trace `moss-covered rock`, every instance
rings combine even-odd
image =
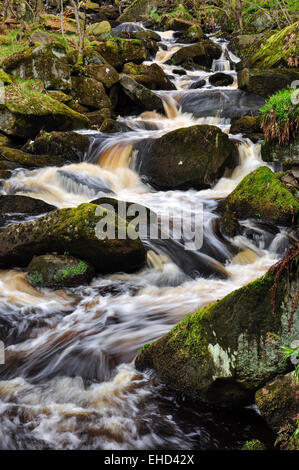
[[[155,11],[159,3],[158,0],[134,0],[119,17],[118,20],[120,22],[131,22],[147,20],[150,14]]]
[[[299,202],[294,196],[283,184],[280,180],[278,175],[274,174],[268,167],[261,167],[248,174],[228,197],[220,203],[219,208],[224,216],[228,216],[232,213],[239,220],[250,218],[256,218],[265,220],[278,225],[295,225],[298,223],[299,209]]]
[[[109,108],[102,108],[101,110],[91,111],[93,112],[88,112],[86,115],[88,118],[90,122],[90,127],[94,129],[99,129],[103,122],[108,119],[111,119],[114,115],[111,109]]]
[[[135,39],[130,39],[114,38],[104,42],[99,42],[93,47],[94,51],[102,55],[106,61],[118,70],[127,62],[132,62],[140,64],[144,60],[147,58],[148,54],[146,49],[144,45],[141,40]]]
[[[97,272],[108,273],[120,271],[131,272],[141,268],[145,261],[145,250],[139,238],[133,240],[128,237],[124,239],[118,238],[119,230],[127,227],[126,221],[114,217],[112,212],[103,211],[103,215],[98,215],[97,206],[93,204],[83,204],[76,208],[56,210],[36,220],[10,226],[3,230],[0,234],[0,267],[27,266],[34,255],[42,255],[51,252],[56,252],[62,256],[66,251],[71,255],[90,263],[94,266]],[[104,224],[103,230],[111,230],[111,235],[116,235],[108,238],[101,239],[101,223]]]
[[[95,36],[100,36],[104,34],[111,33],[112,28],[111,27],[110,23],[107,21],[102,21],[102,22],[90,24],[87,28],[87,34]]]
[[[295,165],[295,163],[299,164],[299,137],[298,134],[295,138],[291,138],[287,144],[280,144],[276,141],[264,141],[261,147],[261,155],[263,160],[267,162],[283,162],[292,161]]]
[[[210,187],[217,182],[220,177],[223,176],[225,169],[232,169],[238,164],[238,153],[236,147],[218,127],[206,125],[198,125],[190,127],[174,130],[157,139],[151,139],[136,145],[136,149],[140,149],[136,158],[136,168],[140,175],[153,186],[162,189],[187,189],[191,188],[202,189]]]
[[[245,116],[233,121],[230,130],[230,134],[240,134],[238,133],[244,134],[244,136],[249,138],[254,139],[258,136],[262,138],[263,137],[261,125],[261,116]]]
[[[34,141],[28,141],[22,149],[25,152],[37,155],[46,155],[58,157],[65,163],[68,161],[73,162],[78,162],[82,161],[85,153],[89,146],[89,139],[87,135],[85,135],[73,132],[53,132],[49,133],[45,132],[36,137]]]
[[[199,43],[188,46],[183,47],[173,54],[173,55],[169,61],[170,65],[178,65],[182,64],[191,59],[195,64],[203,66],[211,67],[214,59],[219,59],[221,55],[221,47],[216,44],[212,41],[208,39],[202,40]]]
[[[102,83],[92,78],[77,76],[72,77],[72,95],[81,105],[89,107],[94,109],[109,108],[111,107],[111,102],[105,91],[105,89]]]
[[[267,33],[251,34],[245,34],[233,36],[228,45],[229,49],[236,55],[245,61],[256,53],[257,49],[261,48],[265,44],[267,40],[273,33],[271,32],[265,32]]]
[[[280,68],[278,69],[260,70],[244,68],[238,72],[238,87],[246,92],[255,94],[264,97],[268,97],[277,91],[290,87],[291,83],[296,80],[299,80],[299,71],[294,69]]]
[[[11,75],[25,79],[33,79],[33,78],[42,80],[47,90],[48,89],[55,89],[64,91],[68,91],[71,87],[70,72],[71,71],[67,56],[66,48],[60,42],[56,42],[47,46],[43,45],[36,46],[29,48],[22,52],[18,52],[9,56],[2,62],[2,66],[5,72],[10,73]]]
[[[193,398],[198,398],[205,401],[223,406],[228,405],[239,405],[253,402],[255,391],[279,373],[287,373],[291,368],[290,361],[284,361],[277,344],[270,339],[278,336],[284,341],[297,338],[299,330],[299,312],[298,303],[294,305],[299,277],[298,267],[299,263],[298,248],[296,248],[280,263],[274,267],[263,277],[233,292],[221,300],[202,308],[179,323],[166,335],[140,352],[135,363],[138,370],[153,368],[167,385]]]
[[[84,76],[90,77],[100,82],[108,89],[112,87],[112,86],[119,81],[119,75],[115,68],[108,64],[90,64],[82,68],[81,74],[86,75]]]
[[[271,12],[268,12],[264,10],[259,9],[254,13],[249,16],[247,21],[245,21],[244,28],[245,32],[252,33],[260,33],[268,29],[273,25],[274,21],[271,15]]]
[[[0,147],[0,161],[2,168],[6,167],[11,169],[18,168],[29,168],[51,166],[58,166],[63,164],[66,162],[59,155],[55,156],[45,155],[33,155],[29,153],[15,148],[2,146],[4,147]]]
[[[199,42],[200,40],[204,38],[204,34],[201,27],[196,25],[192,25],[185,31],[183,33],[176,41],[176,43],[190,44]]]
[[[59,289],[66,287],[75,287],[87,284],[90,282],[95,274],[94,268],[87,262],[70,256],[48,254],[45,255],[34,257],[27,268],[27,277],[34,287],[43,287]]]
[[[0,130],[9,135],[13,135],[23,137],[30,137],[34,136],[42,129],[47,131],[58,130],[68,130],[84,128],[88,127],[89,123],[86,117],[72,110],[64,104],[57,101],[44,94],[28,88],[24,89],[15,85],[6,86],[5,103],[0,106]]]
[[[12,77],[2,70],[0,68],[0,84],[8,85],[13,83]]]
[[[270,36],[264,45],[248,60],[247,64],[249,68],[265,69],[266,70],[275,67],[298,67],[298,32],[299,22],[297,22],[292,25],[288,26],[282,30]]]
[[[163,70],[159,65],[155,63],[148,65],[143,64],[139,65],[132,63],[126,63],[123,68],[123,73],[133,78],[136,82],[145,86],[153,90],[171,90],[176,89],[175,85],[171,82]]]
[[[127,75],[122,75],[120,80],[120,84],[126,95],[143,110],[152,110],[163,111],[164,108],[162,100],[155,93],[144,86],[138,83],[132,78]]]
[[[255,397],[256,403],[263,417],[274,432],[278,432],[280,428],[288,424],[291,424],[295,431],[298,417],[299,403],[299,384],[291,372],[290,374],[276,377],[273,381],[267,384],[256,392]]]

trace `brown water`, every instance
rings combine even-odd
[[[27,282],[25,274],[17,270],[0,271],[0,328],[4,331],[6,364],[0,367],[0,449],[201,449],[236,448],[248,439],[260,437],[269,444],[272,437],[254,408],[234,411],[208,409],[200,403],[193,404],[171,392],[152,375],[138,373],[134,367],[134,359],[139,348],[165,334],[188,313],[225,295],[262,275],[280,256],[287,242],[287,233],[280,227],[274,235],[261,226],[245,221],[243,234],[226,243],[215,232],[217,201],[229,194],[245,175],[261,164],[260,146],[238,135],[240,164],[230,176],[223,177],[213,189],[201,191],[155,191],[143,183],[134,169],[135,143],[150,137],[156,138],[173,129],[204,123],[215,124],[229,134],[230,121],[216,115],[198,119],[180,110],[180,103],[186,87],[197,75],[208,76],[207,72],[188,72],[187,76],[174,79],[178,91],[158,92],[165,102],[165,115],[148,111],[140,116],[121,118],[133,131],[121,134],[105,135],[89,131],[91,146],[84,162],[59,168],[54,167],[30,171],[17,171],[3,186],[3,192],[29,195],[61,207],[70,207],[89,201],[102,194],[100,189],[103,185],[114,193],[113,197],[143,204],[157,212],[161,216],[171,209],[175,212],[184,207],[204,206],[204,251],[224,265],[230,276],[225,280],[188,275],[179,267],[190,262],[183,250],[174,262],[166,242],[159,250],[149,246],[148,265],[136,274],[119,273],[94,278],[91,285],[65,291],[36,290]],[[171,75],[173,67],[163,64],[179,46],[173,46],[172,32],[163,33],[163,42],[169,47],[167,52],[160,50],[155,60]],[[213,66],[214,70],[223,69],[235,76],[235,70],[227,70],[229,62],[224,58]],[[77,174],[77,180],[69,178],[69,174]]]

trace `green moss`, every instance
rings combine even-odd
[[[36,273],[38,272],[30,274],[29,273],[28,277],[30,281],[34,286],[39,284],[43,282],[43,277],[41,273]]]
[[[6,73],[2,70],[0,68],[0,82],[4,83],[4,85],[11,84],[12,84],[12,78]]]
[[[265,448],[261,441],[257,439],[254,439],[250,441],[246,441],[246,446],[247,450],[264,450]]]
[[[57,274],[57,276],[62,278],[63,279],[69,277],[77,276],[83,274],[87,271],[88,267],[87,263],[83,262],[85,261],[81,261],[77,264],[76,264],[64,269],[60,269]]]

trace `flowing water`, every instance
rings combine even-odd
[[[148,245],[148,265],[136,274],[119,273],[94,278],[91,285],[65,291],[36,290],[27,282],[25,273],[17,270],[0,271],[1,300],[0,307],[0,325],[5,334],[5,365],[0,366],[0,448],[6,449],[227,449],[240,447],[247,439],[260,438],[270,445],[272,437],[254,407],[233,411],[211,409],[198,403],[194,404],[168,390],[150,373],[141,374],[134,369],[134,359],[139,348],[162,336],[187,314],[202,306],[214,301],[260,276],[280,258],[288,243],[288,233],[280,227],[272,227],[247,221],[242,222],[243,233],[232,240],[224,239],[219,230],[216,209],[219,200],[229,194],[243,177],[261,164],[260,146],[241,136],[233,136],[239,146],[240,164],[233,172],[220,180],[214,188],[200,191],[157,191],[144,184],[135,170],[136,143],[150,137],[155,138],[177,128],[206,123],[218,126],[229,134],[230,118],[220,118],[217,108],[212,116],[197,118],[181,110],[180,104],[186,93],[202,93],[213,88],[208,83],[209,72],[198,71],[176,76],[174,66],[164,64],[181,45],[174,43],[173,32],[162,33],[162,43],[155,60],[172,79],[178,90],[157,92],[164,101],[165,115],[149,111],[140,115],[120,118],[132,131],[109,135],[88,131],[91,144],[85,160],[81,163],[30,171],[18,170],[2,186],[3,194],[23,194],[42,199],[60,208],[71,207],[104,195],[145,205],[161,216],[172,210],[177,213],[183,207],[204,207],[204,239],[202,252],[225,266],[228,277],[224,279],[206,278],[195,270],[190,273],[187,268],[196,263],[198,253],[174,248],[166,241],[158,246]],[[213,70],[223,70],[234,77],[234,84],[221,90],[236,90],[236,74],[232,66],[238,59],[227,50],[226,44],[222,43],[223,57],[213,63]],[[189,90],[190,83],[199,78],[207,80],[202,90]]]

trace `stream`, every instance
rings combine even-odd
[[[89,129],[90,147],[82,163],[33,170],[17,170],[2,185],[2,194],[22,194],[41,199],[60,208],[73,207],[111,192],[115,198],[145,205],[161,216],[171,209],[175,213],[184,208],[204,207],[204,235],[203,252],[223,264],[230,275],[228,279],[205,278],[195,271],[190,275],[185,268],[190,262],[193,254],[183,249],[174,255],[167,241],[157,247],[149,246],[148,264],[142,271],[132,274],[118,273],[94,278],[90,285],[72,289],[56,291],[46,289],[36,290],[26,281],[26,274],[18,270],[0,271],[0,326],[8,333],[5,348],[5,365],[0,366],[0,449],[107,449],[111,450],[150,449],[236,449],[252,438],[260,439],[271,449],[273,437],[255,406],[237,410],[215,409],[177,395],[159,382],[152,372],[140,373],[134,367],[134,359],[140,347],[163,336],[187,314],[224,296],[264,274],[282,255],[288,245],[288,235],[281,226],[274,229],[248,221],[242,221],[243,233],[230,240],[225,240],[215,232],[219,217],[216,211],[218,201],[227,196],[248,173],[263,164],[260,154],[260,143],[254,143],[240,135],[229,136],[238,142],[240,162],[231,175],[220,179],[213,189],[178,191],[156,191],[140,178],[135,166],[135,145],[148,138],[157,138],[172,130],[199,124],[217,125],[228,134],[232,116],[223,116],[230,96],[237,97],[239,92],[234,64],[239,60],[227,48],[225,41],[220,42],[223,52],[221,58],[214,62],[211,71],[184,71],[182,67],[165,64],[174,52],[185,45],[175,43],[174,31],[159,32],[162,39],[159,50],[153,62],[160,65],[176,86],[176,90],[155,92],[163,99],[165,115],[147,111],[138,116],[122,116],[118,119],[132,130],[113,134],[103,134]],[[191,102],[215,91],[223,97],[224,107],[202,115],[190,111]],[[207,80],[215,71],[224,71],[235,79],[231,86],[214,88]],[[206,79],[206,85],[199,89],[188,89],[198,79]]]

